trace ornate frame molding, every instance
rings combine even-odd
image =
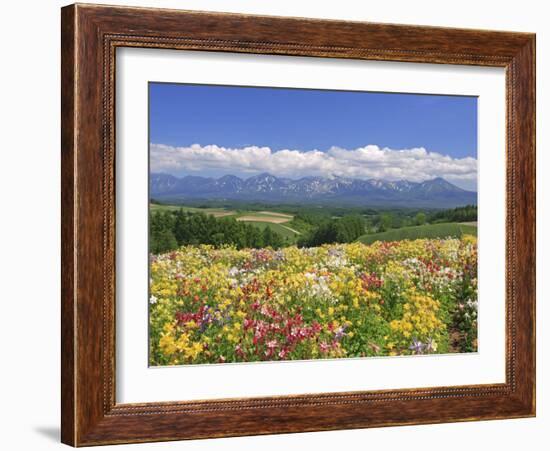
[[[320,430],[533,416],[535,412],[535,89],[535,37],[531,34],[346,22],[83,5],[71,5],[62,10],[62,441],[73,446]],[[506,384],[411,389],[254,398],[138,404],[117,404],[115,398],[115,134],[115,68],[117,47],[141,47],[224,52],[254,53],[505,67],[507,104],[506,333]]]

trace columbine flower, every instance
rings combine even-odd
[[[358,242],[305,248],[290,246],[278,251],[267,249],[238,249],[234,246],[216,248],[210,245],[185,246],[174,253],[167,253],[151,258],[150,293],[150,321],[152,336],[158,338],[155,347],[155,364],[202,363],[349,357],[365,357],[373,355],[431,355],[443,351],[436,342],[446,331],[443,319],[449,315],[464,339],[476,350],[477,304],[477,249],[475,238],[463,239],[422,240],[366,245]],[[384,288],[389,282],[394,295],[405,299],[402,318],[389,321],[387,314],[388,299]],[[381,328],[387,322],[393,336],[378,337],[379,327],[367,327],[369,322],[364,316],[367,311],[381,319]],[[468,280],[468,290],[463,290],[461,284]]]
[[[340,327],[336,329],[335,334],[335,338],[338,340],[342,339],[346,334],[345,333],[345,327],[341,326]]]
[[[437,350],[437,343],[432,339],[434,338],[429,338],[427,341],[425,350],[427,351],[425,352],[436,352]]]
[[[414,338],[412,343],[409,347],[410,350],[413,351],[413,354],[422,354],[425,346],[422,342]]]

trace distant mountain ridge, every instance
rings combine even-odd
[[[469,204],[477,204],[477,193],[459,188],[441,177],[421,182],[413,182],[405,180],[393,181],[370,179],[366,180],[342,177],[319,177],[311,176],[295,179],[280,177],[265,173],[243,179],[233,175],[225,175],[219,178],[195,176],[176,177],[172,175],[154,172],[150,177],[150,197],[160,200],[181,200],[190,199],[223,200],[258,201],[282,203],[337,203],[366,206],[398,206],[448,208]]]

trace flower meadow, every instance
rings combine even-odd
[[[390,242],[334,244],[310,248],[287,247],[279,250],[267,248],[238,250],[231,247],[216,249],[207,245],[185,246],[173,252],[151,256],[150,269],[149,330],[149,365],[168,365],[343,358],[470,352],[477,350],[477,240],[467,235],[459,239],[425,239]]]

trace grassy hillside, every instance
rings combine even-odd
[[[477,226],[458,223],[442,223],[440,224],[429,224],[418,226],[405,227],[397,229],[392,229],[385,232],[363,235],[357,240],[363,243],[370,244],[376,241],[398,241],[407,239],[411,240],[423,238],[435,238],[460,237],[465,234],[477,236]]]
[[[221,208],[202,208],[185,206],[173,205],[155,204],[151,203],[150,206],[150,212],[163,211],[175,211],[182,210],[186,212],[197,213],[201,212],[205,214],[210,214],[216,217],[220,217],[231,216],[236,215],[236,211],[228,210]]]
[[[257,227],[263,230],[265,227],[269,227],[275,232],[282,236],[284,238],[288,238],[292,240],[298,235],[288,228],[281,224],[274,223],[261,221],[244,221],[247,223]]]

